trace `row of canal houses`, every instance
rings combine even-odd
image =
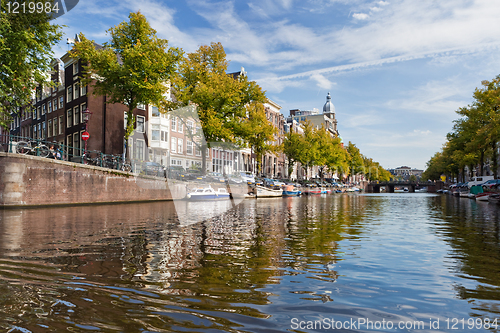
[[[51,87],[38,87],[34,95],[32,108],[13,110],[12,114],[13,120],[9,133],[12,136],[44,140],[50,142],[71,147],[68,152],[73,156],[81,155],[85,144],[81,134],[87,130],[89,137],[86,149],[112,155],[121,155],[124,150],[124,138],[127,108],[123,105],[106,103],[106,96],[92,95],[92,87],[87,87],[80,83],[83,68],[80,59],[71,58],[68,52],[60,59],[55,59],[52,63],[51,79],[55,84]],[[181,166],[185,169],[202,166],[202,157],[199,141],[200,126],[194,113],[186,118],[184,113],[160,113],[157,107],[150,105],[140,105],[133,111],[136,119],[135,129],[127,144],[133,161],[154,161],[167,167],[174,166]],[[288,131],[302,132],[301,122],[308,120],[318,127],[322,126],[333,135],[338,136],[337,124],[334,107],[329,92],[321,114],[317,108],[309,111],[290,110],[290,117],[285,117],[281,112],[281,106],[269,99],[264,105],[267,118],[278,130],[273,143],[279,145]],[[256,158],[250,148],[236,149],[214,146],[207,151],[207,171],[234,174],[243,171],[256,172]],[[301,179],[305,172],[301,167],[296,167],[291,175],[287,174],[286,157],[282,154],[267,153],[261,160],[262,176],[272,178]],[[234,77],[247,74],[243,68],[238,72],[228,74]],[[307,173],[314,176],[313,170]]]

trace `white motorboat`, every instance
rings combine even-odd
[[[203,188],[197,188],[187,194],[186,198],[192,201],[213,200],[221,200],[230,199],[230,195],[225,188],[218,188],[216,192],[211,186]]]
[[[255,194],[257,198],[268,197],[281,197],[283,194],[283,190],[281,189],[273,189],[258,185],[256,185],[255,188]]]

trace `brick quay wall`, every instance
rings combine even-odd
[[[188,186],[185,182],[169,180],[170,185],[162,178],[144,176],[138,177],[126,172],[50,159],[33,156],[0,152],[0,208],[17,207],[88,204],[171,200],[185,197]]]

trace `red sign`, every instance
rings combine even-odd
[[[87,140],[89,139],[89,133],[85,131],[85,132],[82,133],[82,140],[86,141]]]

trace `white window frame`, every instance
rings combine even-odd
[[[146,126],[145,122],[145,118],[146,117],[137,115],[136,118],[136,127],[137,133],[145,133],[145,126]],[[139,120],[142,119],[142,125],[140,128],[139,124]]]
[[[81,118],[80,111],[80,105],[78,105],[73,108],[73,125],[78,125]]]
[[[187,140],[186,143],[186,154],[191,155],[193,155],[193,142],[189,140]]]
[[[177,140],[177,153],[179,154],[183,154],[183,139],[179,138]]]
[[[172,132],[176,132],[177,131],[176,118],[177,117],[172,117],[171,120],[171,130]]]
[[[73,99],[73,86],[71,85],[67,87],[66,92],[66,99],[67,103],[71,102]]]
[[[177,130],[179,133],[183,133],[183,123],[179,118],[177,122],[178,122]]]
[[[171,137],[171,151],[172,153],[176,153],[177,145],[177,138],[175,137]]]
[[[66,113],[67,120],[66,125],[68,129],[70,127],[73,126],[73,109],[68,109],[67,108]],[[71,121],[70,119],[71,117]]]

